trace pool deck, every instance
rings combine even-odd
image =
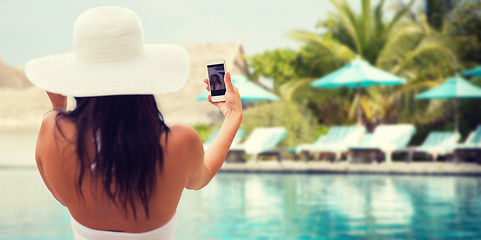
[[[263,173],[314,173],[353,174],[390,174],[413,175],[460,175],[481,176],[481,165],[474,163],[460,163],[438,162],[414,162],[410,163],[402,162],[394,162],[390,164],[382,163],[351,163],[345,162],[335,163],[324,161],[303,162],[295,161],[284,161],[280,162],[274,161],[265,161],[267,162],[245,163],[225,163],[219,171],[224,172]]]
[[[283,160],[282,162],[274,161],[266,161],[242,163],[225,162],[219,172],[261,173],[284,173],[337,174],[383,174],[418,175],[453,175],[476,176],[481,177],[481,164],[473,163],[432,162],[392,162],[391,164],[381,163],[351,163],[344,161],[337,163],[326,161],[311,161],[307,162],[299,161]],[[5,169],[38,169],[34,163],[24,164],[6,164],[0,162],[0,170]]]

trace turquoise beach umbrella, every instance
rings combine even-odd
[[[367,62],[360,59],[355,59],[341,68],[311,83],[311,87],[328,88],[339,88],[343,87],[350,88],[361,88],[370,87],[376,85],[391,86],[393,85],[404,84],[407,80],[377,68]]]
[[[457,102],[459,98],[481,98],[481,88],[469,82],[463,78],[458,75],[448,79],[442,84],[434,88],[428,90],[419,94],[414,98],[419,99],[454,99],[455,109],[455,131],[458,132],[458,102]]]
[[[471,83],[463,78],[459,76],[455,76],[448,79],[442,84],[434,88],[428,90],[417,95],[415,99],[444,99],[465,98],[481,98],[481,88]]]
[[[238,88],[242,103],[252,102],[267,101],[276,101],[280,99],[277,96],[251,81],[246,77],[242,75],[232,75],[231,79],[233,84]],[[196,100],[207,100],[210,93],[206,91],[196,97]]]
[[[348,63],[341,68],[311,83],[311,87],[328,88],[340,88],[344,87],[349,88],[357,88],[357,97],[359,97],[359,89],[377,85],[390,86],[401,84],[405,84],[406,80],[390,73],[377,68],[357,57],[356,59]],[[358,123],[361,123],[361,114],[359,101],[357,107]]]
[[[481,66],[479,66],[477,67],[463,71],[464,72],[461,72],[462,75],[468,77],[481,77]]]

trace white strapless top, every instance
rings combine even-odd
[[[91,229],[81,224],[71,217],[71,224],[73,231],[74,239],[77,240],[112,240],[110,239],[129,240],[133,239],[140,240],[173,240],[175,231],[176,213],[165,225],[150,231],[139,233],[134,233],[120,232],[97,230]]]

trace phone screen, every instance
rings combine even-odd
[[[207,66],[208,70],[209,80],[211,91],[211,96],[216,96],[225,95],[225,91],[226,91],[224,79],[225,73],[224,64],[217,64],[213,65],[209,65]]]

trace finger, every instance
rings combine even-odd
[[[210,91],[209,82],[208,84],[208,79],[204,79],[204,83],[206,84],[206,90],[209,91]]]
[[[218,107],[219,103],[220,102],[213,102],[210,94],[208,97],[208,101],[212,104]]]
[[[226,91],[232,91],[233,89],[233,84],[232,84],[230,72],[227,72],[225,75],[225,80],[224,78],[226,89]]]
[[[238,92],[238,88],[234,85],[233,86],[233,90],[236,92]]]
[[[208,100],[210,103],[215,105],[215,104],[212,100],[211,95],[209,95],[208,98]]]

